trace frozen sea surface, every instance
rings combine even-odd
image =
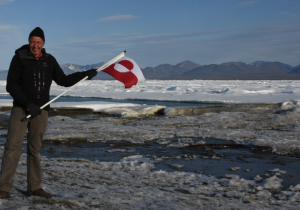
[[[174,101],[186,101],[215,102],[217,103],[224,102],[256,103],[274,103],[300,99],[300,80],[254,80],[249,81],[245,80],[147,80],[144,82],[125,90],[123,84],[118,81],[98,80],[93,80],[91,81],[85,81],[81,83],[66,94],[70,96],[91,97],[95,97],[119,99],[144,99],[151,100]],[[51,95],[58,95],[67,89],[63,87],[58,86],[54,83],[51,88]],[[8,94],[6,91],[6,81],[2,80],[0,83],[0,94]]]
[[[83,96],[122,99],[134,99],[215,102],[215,106],[201,107],[197,106],[185,107],[152,106],[132,103],[90,102],[71,103],[65,102],[54,103],[44,142],[70,142],[83,141],[92,144],[112,144],[111,148],[104,148],[107,156],[116,157],[113,161],[80,157],[70,154],[69,158],[58,149],[57,156],[46,154],[42,156],[43,187],[55,195],[52,199],[44,199],[36,197],[27,197],[22,193],[26,186],[26,153],[22,154],[15,178],[11,199],[0,200],[1,208],[18,209],[156,209],[300,209],[300,180],[293,179],[293,184],[288,184],[288,176],[292,176],[287,166],[294,167],[299,171],[297,161],[300,154],[299,123],[300,107],[299,81],[160,81],[152,80],[140,84],[132,89],[124,91],[123,86],[115,81],[87,81],[68,94],[72,96]],[[231,161],[226,155],[226,150],[220,154],[209,143],[217,140],[250,150],[258,148],[267,155],[277,155],[280,162],[267,170],[253,171],[243,163]],[[133,147],[116,146],[120,141],[138,145],[154,144],[173,151],[185,151],[170,160],[165,156],[139,152]],[[224,161],[229,163],[227,171],[222,174],[210,175],[205,174],[205,168],[201,167],[200,171],[190,170],[188,165],[194,161],[202,166]],[[0,116],[0,141],[5,142],[9,112],[2,109]],[[90,114],[79,115],[63,114],[66,109],[83,109],[90,110]],[[66,89],[54,85],[51,91],[54,96]],[[1,107],[11,106],[12,101],[3,98],[0,102]],[[4,80],[0,84],[0,92],[6,94]],[[291,157],[295,165],[281,165]],[[201,152],[187,152],[197,147],[206,148]],[[238,161],[248,161],[240,153]],[[163,167],[162,163],[166,163],[168,167]],[[248,172],[252,176],[245,176]],[[100,147],[99,153],[103,152]]]
[[[232,141],[239,145],[265,147],[275,153],[279,154],[300,155],[300,123],[299,119],[300,115],[299,108],[290,106],[289,104],[279,105],[237,105],[210,107],[177,107],[169,108],[158,106],[149,107],[140,106],[136,106],[124,108],[109,108],[95,113],[100,113],[111,114],[117,117],[104,117],[100,114],[84,115],[82,117],[62,116],[56,116],[50,117],[47,131],[44,137],[45,140],[58,140],[62,141],[74,138],[87,140],[93,142],[111,140],[122,140],[134,143],[142,144],[146,142],[159,139],[182,138],[211,138]],[[159,111],[164,114],[159,116],[154,114]]]
[[[164,115],[160,116],[152,115],[126,118],[112,115],[92,114],[60,116],[51,116],[49,120],[48,129],[45,136],[45,145],[42,150],[43,184],[44,189],[56,195],[50,199],[44,199],[36,197],[27,197],[23,194],[26,187],[26,153],[22,154],[15,177],[14,187],[11,199],[1,201],[1,206],[8,209],[14,208],[57,209],[198,209],[206,208],[213,209],[300,209],[300,182],[297,178],[299,173],[299,158],[279,156],[269,158],[271,152],[280,154],[299,155],[297,148],[298,131],[292,129],[299,125],[296,119],[298,115],[295,109],[282,109],[286,106],[276,108],[272,106],[251,108],[232,105],[228,107],[202,107],[204,114],[198,115]],[[222,139],[223,145],[231,146],[246,145],[246,149],[236,149],[236,154],[226,149],[218,150],[212,146],[216,138]],[[4,142],[9,114],[7,111],[1,113],[1,136]],[[158,148],[156,153],[143,150],[139,151],[138,147],[154,144],[166,150],[161,153]],[[249,151],[257,146],[261,150],[262,159],[249,155]],[[219,113],[205,112],[206,108],[220,111]],[[119,141],[130,143],[134,146],[125,146]],[[264,145],[258,144],[254,141],[257,137]],[[109,147],[100,146],[96,144],[109,144]],[[173,152],[169,150],[180,151],[176,156]],[[67,144],[75,145],[75,149]],[[225,113],[222,109],[228,109]],[[202,147],[201,151],[196,149]]]
[[[275,168],[267,172],[257,171],[257,175],[251,179],[244,179],[230,171],[222,177],[209,176],[198,173],[179,171],[154,170],[156,161],[143,155],[133,155],[122,158],[117,162],[91,161],[86,159],[64,158],[53,158],[41,157],[43,184],[44,189],[55,195],[50,199],[45,199],[34,196],[28,197],[23,194],[26,187],[26,155],[22,154],[14,181],[14,188],[11,192],[11,198],[6,200],[0,200],[2,209],[125,209],[222,209],[299,209],[300,195],[300,183],[283,189],[283,181],[282,177],[286,175],[286,171]],[[1,154],[3,154],[3,147],[0,147]],[[178,168],[178,163],[173,165]],[[238,166],[231,169],[237,170]]]

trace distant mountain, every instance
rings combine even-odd
[[[73,74],[71,73],[79,72],[87,70],[94,68],[97,69],[103,65],[105,63],[103,62],[100,63],[88,65],[82,65],[72,64],[70,63],[64,64],[60,66],[66,75]],[[103,72],[99,72],[95,78],[93,79],[114,79],[114,78],[107,74]],[[6,80],[7,78],[8,69],[9,68],[0,70],[0,80]]]
[[[202,67],[198,64],[194,63],[190,61],[185,61],[176,65],[164,64],[158,66],[154,68],[153,67],[149,67],[142,69],[145,78],[152,79],[157,79],[172,78],[176,78],[181,77],[182,74],[191,70],[198,67]]]
[[[7,70],[3,69],[0,71],[0,80],[6,80],[7,79],[8,69]]]
[[[275,62],[265,61],[256,61],[251,64],[259,66],[269,63],[273,63]],[[294,67],[290,65],[284,63],[278,62],[275,63],[279,63],[288,69],[292,70]]]
[[[101,67],[104,63],[105,62],[103,62],[99,63],[90,65],[81,65],[66,63],[68,64],[61,65],[62,70],[63,70],[66,75],[76,72],[79,72],[91,69],[97,69]],[[93,78],[95,79],[113,79],[113,77],[103,72],[99,72],[96,77]]]
[[[154,68],[150,67],[143,69],[142,70],[145,77],[145,78],[150,79],[156,79],[173,78],[177,78],[181,76],[182,74],[195,68],[200,67],[200,65],[192,62],[190,61],[185,61],[176,65],[164,64],[158,66]],[[71,64],[69,63],[60,66],[67,75],[76,72],[80,71],[84,71],[93,68],[98,68],[100,67],[105,63],[103,62],[95,64],[82,66],[82,65]],[[113,77],[103,72],[99,72],[95,79],[113,79]]]
[[[75,72],[88,70],[94,68],[98,68],[100,67],[105,63],[103,62],[99,63],[90,65],[81,65],[66,63],[68,64],[61,65],[61,67],[64,71],[65,73],[68,72],[73,73]]]
[[[293,70],[288,74],[295,75],[299,75],[300,73],[300,65],[297,66],[293,68]]]
[[[258,61],[249,64],[242,62],[228,62],[220,64],[200,65],[187,60],[176,65],[164,64],[154,67],[149,67],[142,69],[142,71],[146,79],[212,79],[210,80],[225,79],[227,80],[234,79],[300,79],[300,65],[294,67],[280,62]],[[94,68],[98,69],[105,63],[103,62],[90,65],[80,65],[68,63],[60,66],[66,75],[76,72],[88,70]],[[115,79],[104,72],[99,72],[95,78],[96,79]],[[0,80],[6,80],[7,78],[8,69],[0,69]]]
[[[200,67],[202,66],[196,63],[194,63],[190,61],[185,61],[183,62],[182,62],[176,65],[178,67],[184,68],[190,70],[194,69],[195,68]]]
[[[181,77],[189,79],[193,78],[198,79],[296,79],[290,75],[291,70],[287,68],[279,62],[264,62],[253,64],[248,64],[241,62],[229,62],[227,63],[223,63],[219,65],[213,64],[201,67],[196,68],[181,75]]]

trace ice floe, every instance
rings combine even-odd
[[[154,140],[158,145],[173,149],[193,147],[199,145],[206,146],[207,156],[186,154],[177,155],[174,160],[207,161],[221,162],[224,156],[215,153],[206,143],[205,139],[220,139],[235,145],[241,145],[249,147],[260,147],[278,154],[300,155],[300,101],[299,81],[163,81],[151,80],[134,87],[129,91],[125,92],[123,87],[117,81],[86,81],[67,94],[71,96],[86,96],[107,98],[213,102],[218,104],[208,107],[173,107],[140,105],[132,103],[130,104],[103,102],[68,103],[64,102],[53,103],[53,109],[74,108],[86,108],[94,112],[93,116],[83,117],[57,115],[49,117],[48,129],[44,137],[46,141],[54,140],[60,141],[84,139],[90,142],[107,141],[126,141],[142,145]],[[228,174],[222,177],[209,176],[194,172],[155,170],[156,164],[171,158],[166,156],[154,156],[150,158],[146,155],[136,155],[130,149],[107,149],[108,154],[126,153],[128,156],[112,162],[74,158],[53,158],[41,157],[44,189],[56,195],[50,200],[34,197],[27,197],[23,195],[26,185],[26,154],[22,154],[14,180],[14,187],[11,200],[0,200],[1,206],[10,209],[159,209],[300,209],[300,184],[296,183],[284,189],[283,184],[286,172],[277,168],[262,172],[258,171],[252,179],[245,179],[235,174],[249,170],[234,164],[227,168]],[[51,91],[54,96],[61,93],[65,88],[54,85]],[[13,100],[1,99],[0,106],[11,106]],[[183,171],[188,165],[176,163],[170,166]],[[0,92],[6,94],[4,81],[0,81]],[[2,111],[0,115],[3,119],[8,119],[8,112]],[[0,136],[4,138],[7,133],[3,126]],[[3,156],[3,147],[0,147],[0,155]],[[221,104],[226,101],[233,104]]]
[[[153,140],[159,140],[160,144],[168,144],[168,147],[173,148],[187,147],[199,144],[203,144],[206,142],[194,142],[193,138],[212,138],[230,141],[247,146],[269,147],[274,153],[283,154],[300,154],[300,120],[299,122],[300,114],[297,107],[292,109],[272,109],[253,107],[241,111],[231,110],[223,111],[216,113],[188,116],[153,116],[149,118],[144,117],[128,118],[111,118],[107,118],[95,115],[91,120],[87,121],[69,117],[60,116],[50,117],[47,131],[45,136],[45,140],[65,140],[69,138],[76,138],[89,139],[94,141],[111,140],[123,140],[135,143],[142,143]],[[169,138],[178,138],[177,142],[168,142]],[[204,107],[203,110],[208,109]]]
[[[32,208],[37,209],[203,209],[207,208],[220,209],[298,209],[300,200],[299,191],[299,184],[284,191],[280,191],[281,187],[281,180],[274,176],[270,178],[261,178],[259,184],[254,180],[247,180],[238,176],[233,174],[229,174],[221,178],[194,173],[182,172],[151,171],[155,166],[151,160],[141,155],[134,155],[123,158],[116,162],[108,162],[90,161],[82,159],[47,158],[42,155],[41,160],[43,183],[43,188],[55,195],[50,199],[46,199],[33,196],[29,198],[23,194],[26,188],[26,155],[22,153],[14,180],[14,188],[11,192],[11,198],[7,200],[0,200],[1,206],[10,209],[28,209]],[[177,169],[184,168],[183,165],[173,164]],[[0,155],[3,155],[4,148],[0,146]]]
[[[231,102],[254,103],[275,103],[293,100],[300,99],[300,80],[270,80],[266,81],[246,80],[148,80],[130,89],[125,91],[123,84],[117,81],[101,80],[93,80],[91,81],[84,81],[67,93],[68,96],[87,97],[116,98],[114,99],[136,99],[159,100],[182,101],[216,102]],[[53,83],[51,90],[51,95],[58,95],[66,89]],[[1,80],[0,83],[0,94],[8,94],[6,91],[6,81]]]

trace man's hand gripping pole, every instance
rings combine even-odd
[[[126,51],[123,52],[108,62],[103,65],[99,68],[98,67],[97,72],[104,70],[106,68],[114,63],[120,59],[125,56]],[[79,84],[83,81],[89,78],[88,77],[87,75],[86,77],[81,80],[62,93],[41,107],[39,108],[42,109],[44,108],[54,101],[73,88]],[[28,115],[22,119],[21,122],[23,122],[27,120],[27,119],[31,117],[31,115]]]

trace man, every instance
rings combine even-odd
[[[27,128],[28,128],[27,141],[27,196],[33,195],[48,198],[52,198],[51,194],[44,191],[41,186],[41,181],[40,151],[42,144],[43,136],[47,128],[49,105],[42,110],[39,108],[49,101],[49,97],[50,87],[53,79],[59,85],[67,87],[75,84],[86,76],[90,79],[98,74],[95,68],[84,72],[77,72],[70,75],[66,76],[53,56],[47,53],[43,47],[45,42],[45,38],[43,30],[37,26],[29,35],[29,45],[25,45],[17,49],[13,58],[8,72],[6,89],[14,99],[9,123],[7,139],[1,168],[0,181],[0,198],[9,198],[11,189],[13,188],[13,177],[17,167],[20,156],[22,153],[22,145]],[[23,122],[20,120],[30,114],[31,118]]]

